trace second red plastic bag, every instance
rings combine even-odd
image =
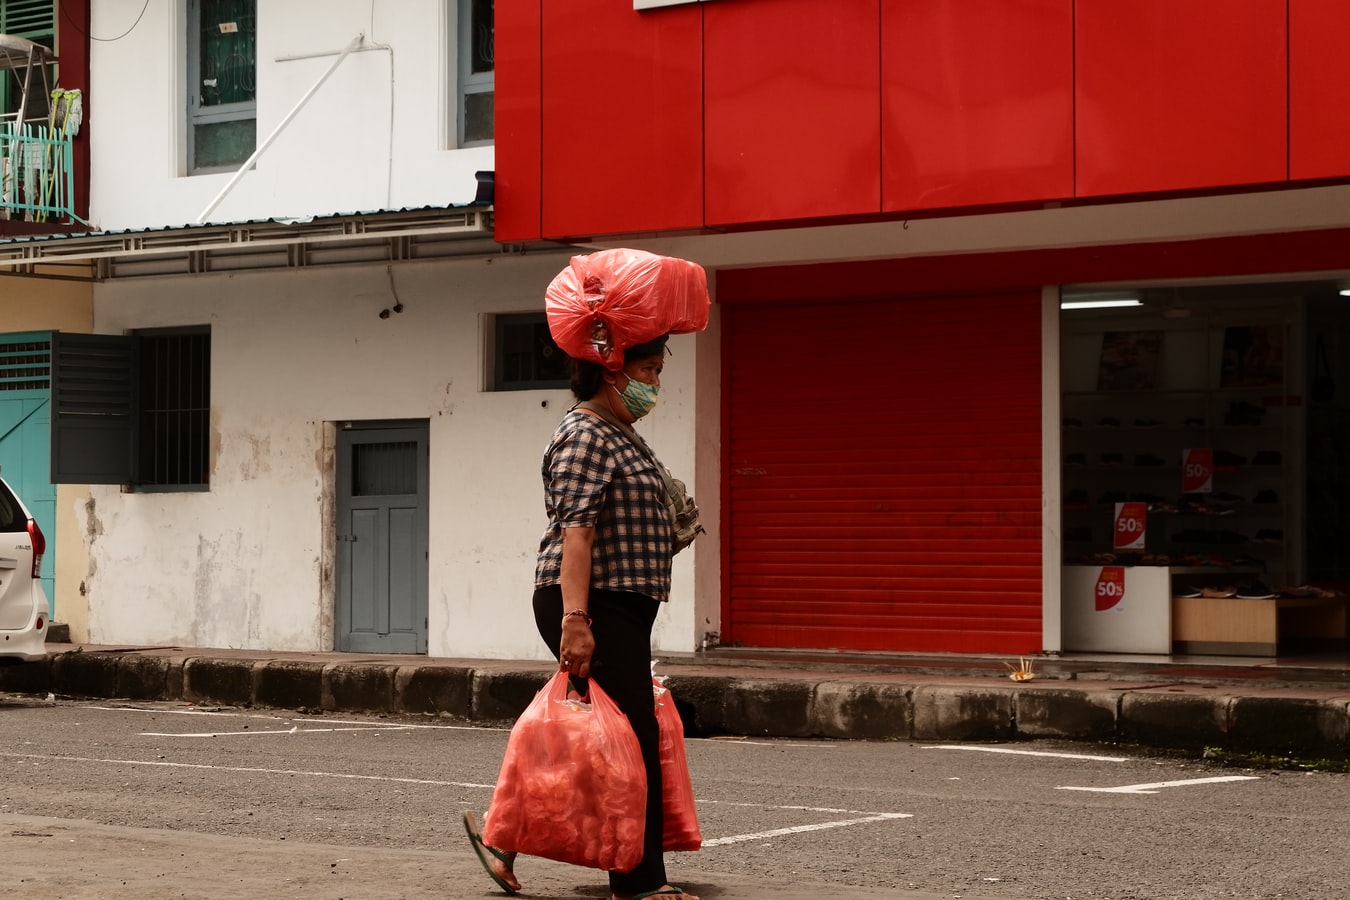
[[[670,692],[657,679],[653,679],[657,719],[659,730],[659,748],[662,777],[664,822],[663,837],[663,849],[667,851],[695,851],[701,848],[702,840],[697,818],[694,795],[686,757],[683,725]]]
[[[559,672],[544,686],[513,726],[483,831],[483,840],[492,847],[610,871],[630,871],[642,858],[646,799],[646,777],[638,742],[625,716],[592,679],[585,702],[569,696],[568,675]]]

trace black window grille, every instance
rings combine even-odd
[[[205,329],[141,331],[137,333],[140,358],[137,473],[136,484],[150,487],[203,488],[209,483],[210,411],[210,333]]]

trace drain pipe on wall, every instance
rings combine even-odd
[[[202,224],[268,148],[352,51],[358,48],[364,39],[364,33],[359,33],[339,54],[331,66],[300,99],[265,140],[250,156],[198,218],[198,224]]]

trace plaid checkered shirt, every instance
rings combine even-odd
[[[674,547],[672,529],[664,503],[664,484],[655,466],[616,426],[575,409],[564,416],[545,453],[542,468],[548,525],[541,541],[536,569],[535,587],[560,583],[564,528],[580,526],[596,528],[592,552],[591,587],[637,592],[662,602],[668,600]]]

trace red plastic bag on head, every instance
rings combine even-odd
[[[659,729],[659,750],[662,776],[664,824],[663,835],[663,849],[667,851],[694,851],[701,849],[702,839],[698,824],[693,791],[685,750],[683,725],[670,692],[657,679],[653,679],[657,721]]]
[[[568,674],[560,671],[542,688],[513,726],[482,834],[484,842],[497,848],[610,871],[629,871],[642,859],[647,783],[640,747],[626,717],[592,679],[585,702],[569,696]]]
[[[700,331],[707,328],[710,302],[705,270],[694,262],[621,247],[572,258],[568,267],[557,274],[546,290],[546,313],[553,340],[571,357],[595,362],[614,370],[623,366],[623,349],[647,342],[663,335]]]

